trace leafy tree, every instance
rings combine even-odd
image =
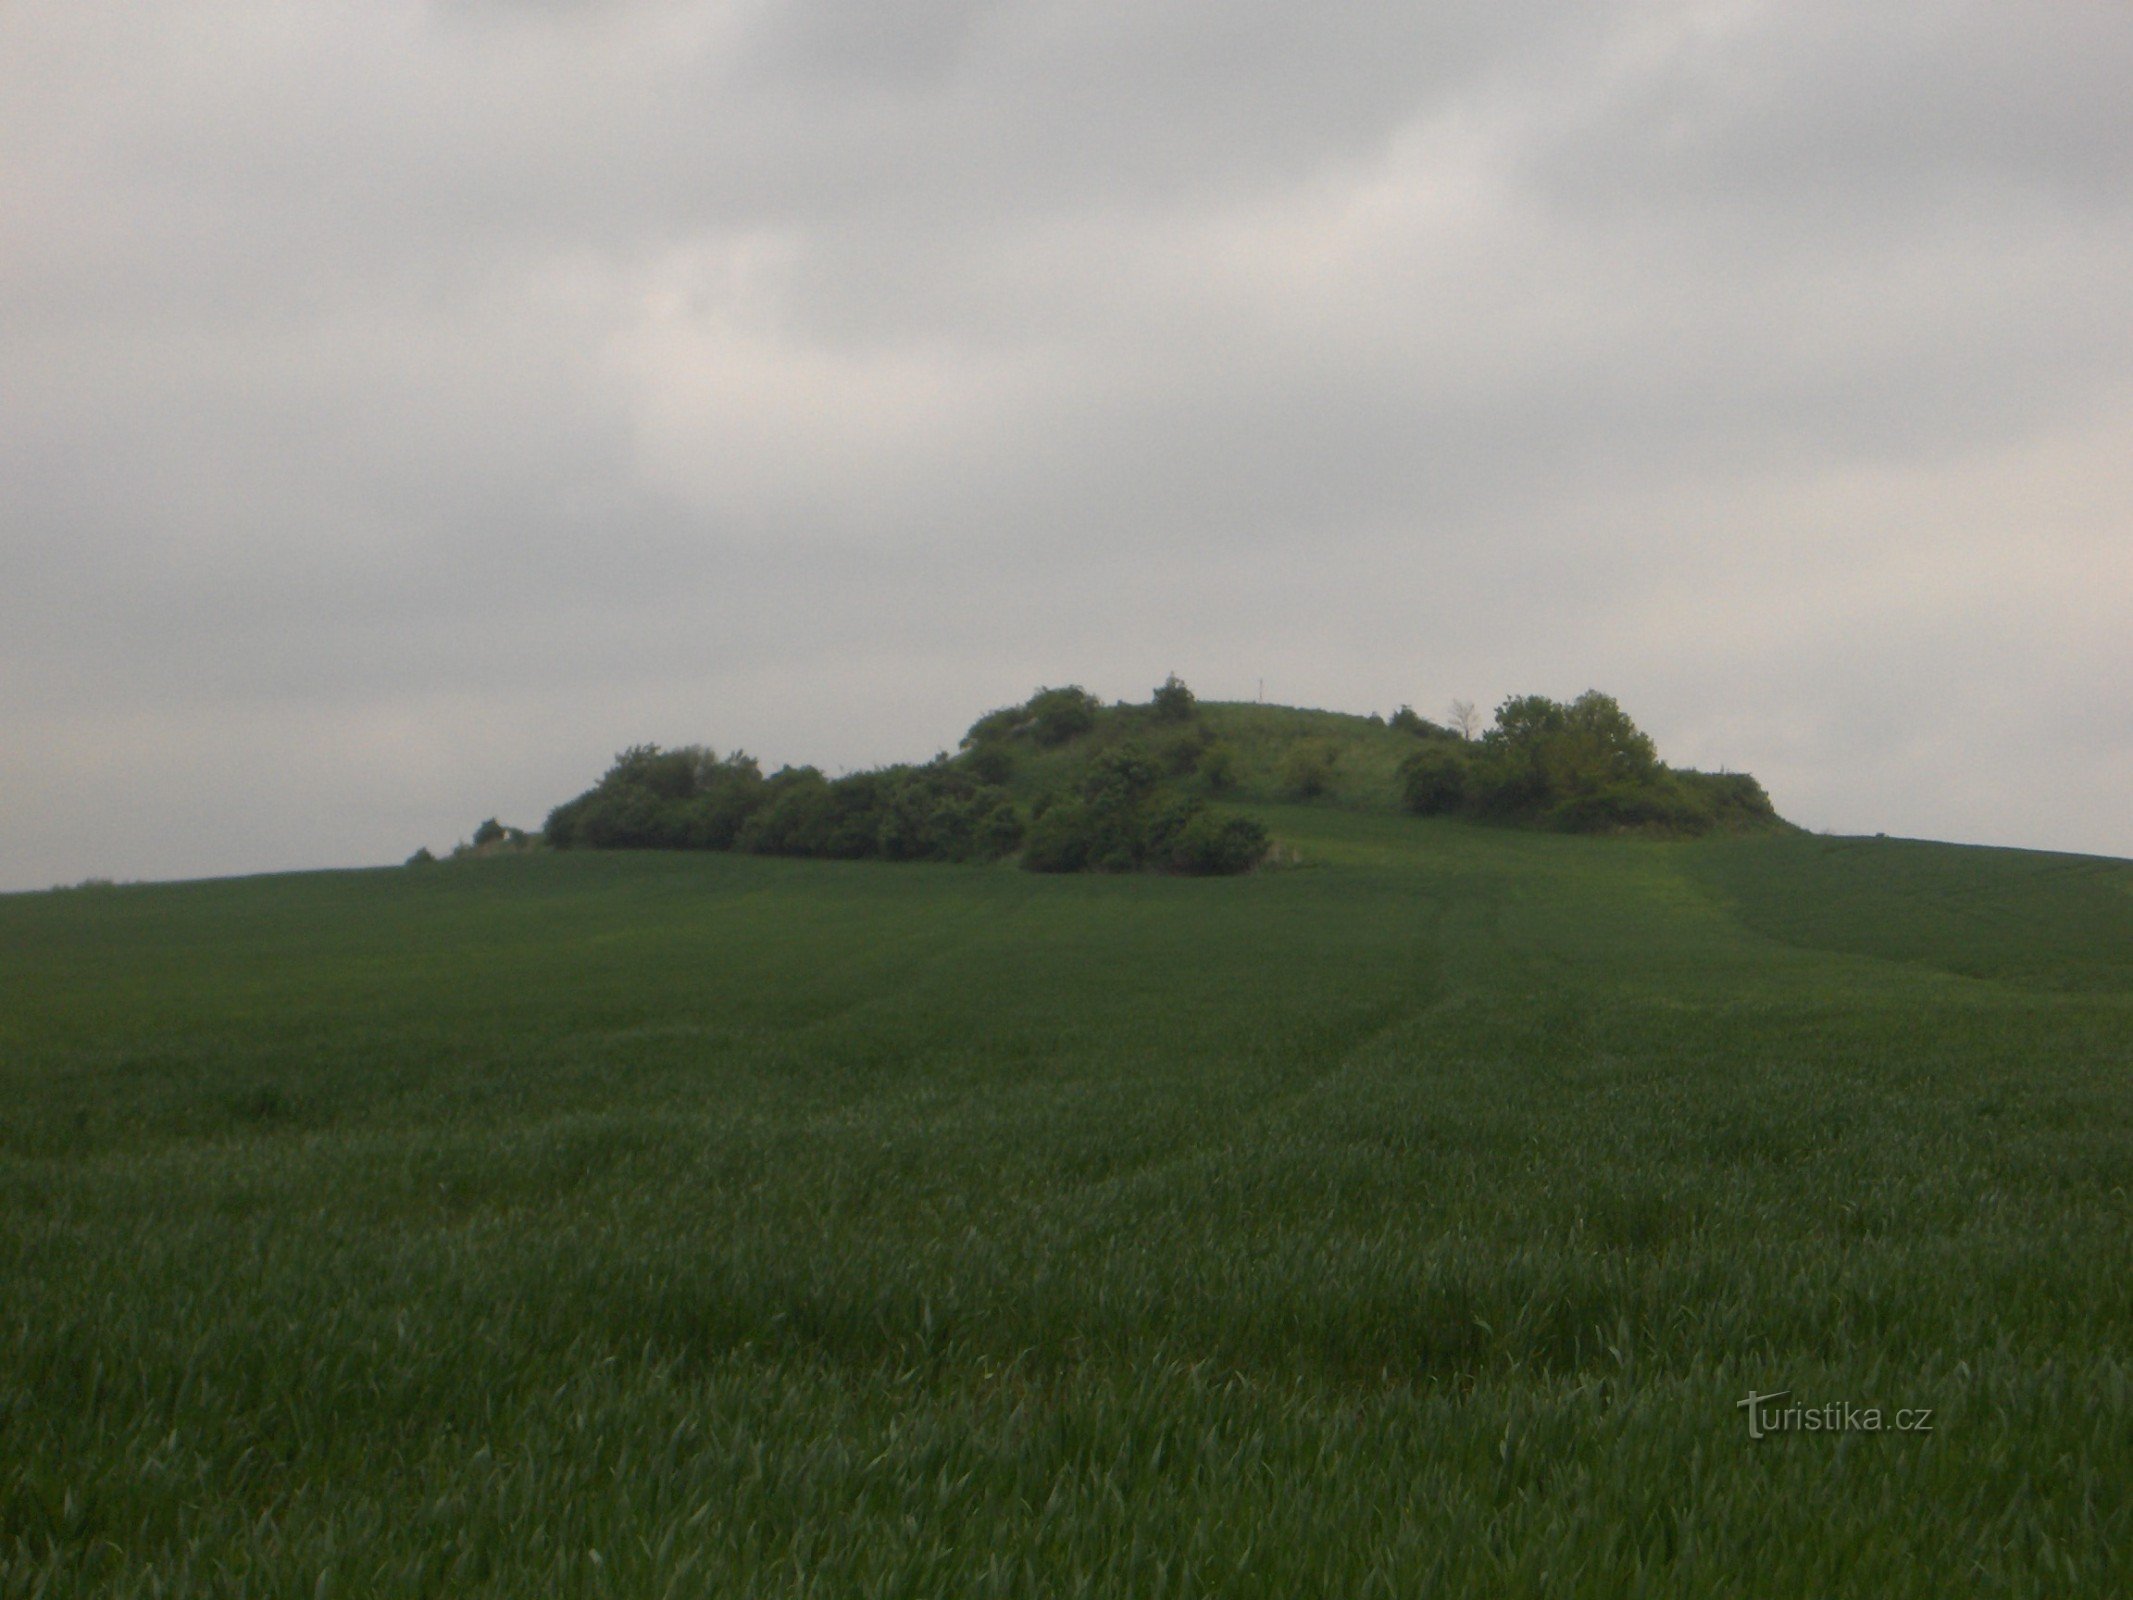
[[[1654,745],[1611,696],[1589,690],[1567,705],[1539,695],[1511,696],[1498,709],[1495,726],[1480,740],[1469,775],[1469,807],[1484,813],[1543,821],[1570,831],[1642,828],[1695,833],[1721,824],[1715,792],[1699,788],[1661,765]]]
[[[1538,813],[1551,799],[1548,749],[1567,723],[1565,707],[1544,695],[1509,696],[1497,710],[1495,726],[1485,734],[1472,772],[1474,801],[1480,810],[1493,814]]]
[[[1060,688],[1039,688],[1025,707],[1031,730],[1038,744],[1052,748],[1095,728],[1099,704],[1095,697],[1077,685]]]
[[[1174,672],[1153,693],[1151,704],[1157,719],[1164,721],[1186,721],[1192,717],[1196,709],[1196,696]]]

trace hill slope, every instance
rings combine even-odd
[[[1316,866],[1228,879],[1045,877],[991,867],[633,853],[535,854],[430,871],[333,874],[0,898],[0,1596],[231,1589],[379,1594],[1570,1594],[2124,1593],[2133,1541],[2133,1277],[2133,950],[2129,864],[1787,836],[1667,844],[1498,829],[1320,806],[1265,808]],[[1740,1398],[1782,1390],[1801,1403],[1884,1408],[1883,1432],[1750,1439]],[[1931,1432],[1896,1432],[1896,1409],[1931,1411]]]
[[[1066,729],[1046,729],[1046,703],[1081,694],[1079,690],[1040,690],[1025,707],[1004,708],[979,720],[964,741],[960,761],[1028,798],[1045,800],[1077,792],[1094,764],[1127,748],[1143,753],[1186,794],[1237,803],[1309,802],[1358,809],[1450,813],[1585,832],[1639,832],[1683,836],[1712,831],[1757,832],[1784,828],[1759,784],[1745,774],[1716,775],[1666,768],[1655,748],[1611,698],[1593,692],[1565,705],[1539,696],[1515,697],[1499,709],[1497,724],[1471,741],[1402,710],[1394,719],[1259,703],[1198,702],[1174,679],[1148,705],[1083,703]],[[1451,788],[1426,795],[1414,779],[1420,762]],[[1166,691],[1178,697],[1170,715],[1161,701]]]
[[[1267,861],[1272,843],[1260,821],[1235,809],[1237,802],[1303,801],[1549,827],[1560,831],[1678,837],[1784,829],[1763,789],[1750,775],[1670,769],[1614,699],[1592,690],[1565,704],[1538,695],[1509,698],[1479,740],[1462,738],[1403,709],[1388,721],[1279,706],[1203,705],[1173,676],[1144,704],[1103,705],[1080,687],[1040,688],[1027,702],[989,712],[972,725],[957,755],[830,777],[814,766],[788,766],[768,775],[744,752],[644,744],[624,749],[594,786],[551,810],[538,837],[488,819],[454,856],[512,854],[539,848],[713,850],[814,858],[980,862],[1012,856],[1030,870],[1235,875]],[[424,849],[408,865],[434,861]]]

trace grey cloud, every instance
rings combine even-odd
[[[1840,0],[1809,0],[1803,4],[1733,8],[1722,25],[1669,27],[1664,40],[1566,102],[1568,125],[1530,152],[1533,173],[1560,202],[1648,212],[1661,202],[1691,207],[1748,229],[1777,219],[1870,231],[1897,231],[1937,212],[1998,205],[2009,190],[2024,190],[2077,207],[2124,208],[2133,153],[2133,108],[2122,91],[2133,56],[2133,18],[2120,6],[2085,0],[2039,9],[1979,0],[1932,6],[1843,4]]]
[[[1301,8],[1253,5],[482,3],[390,8],[227,2],[8,12],[0,28],[0,814],[0,884],[393,857],[497,809],[529,822],[633,738],[703,739],[836,766],[927,753],[987,706],[1065,676],[1135,695],[1175,668],[1204,690],[1370,707],[1609,687],[1680,757],[1754,768],[1814,823],[2133,851],[2115,796],[2129,758],[2120,646],[2133,419],[2127,21],[2121,8],[1720,3]],[[130,749],[170,804],[131,809],[105,786]],[[2004,730],[2019,789],[1979,771],[1979,726]]]

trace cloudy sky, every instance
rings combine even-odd
[[[1201,693],[1365,711],[1607,689],[1682,763],[1750,769],[1807,826],[2133,854],[2133,6],[2108,0],[1452,0],[1317,7],[1272,0],[27,0],[0,8],[0,887],[394,861],[496,815],[531,826],[633,741],[701,742],[834,769],[931,755],[987,708],[1067,680],[1133,699],[1174,669]]]

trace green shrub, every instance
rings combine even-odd
[[[1495,725],[1474,745],[1466,783],[1464,808],[1479,815],[1537,822],[1570,832],[1645,831],[1685,834],[1772,824],[1776,816],[1759,784],[1746,775],[1675,772],[1660,763],[1655,746],[1611,696],[1589,690],[1567,705],[1539,695],[1512,696],[1498,708]]]
[[[1031,822],[1025,838],[1021,863],[1026,870],[1048,873],[1073,873],[1088,869],[1092,831],[1086,803],[1067,796],[1049,803]]]
[[[1004,784],[1014,770],[1014,758],[1010,748],[1004,741],[992,740],[972,746],[964,758],[965,769],[982,784]]]
[[[1431,742],[1405,758],[1397,771],[1402,801],[1407,810],[1423,816],[1457,812],[1466,803],[1468,786],[1468,761],[1456,742]]]
[[[1223,815],[1205,808],[1196,808],[1164,843],[1164,865],[1169,871],[1191,875],[1228,875],[1250,870],[1266,857],[1270,844],[1266,829],[1254,819],[1236,815]]]
[[[787,767],[765,779],[757,804],[737,827],[731,841],[732,848],[754,853],[807,856],[829,855],[838,819],[828,780],[814,767]]]
[[[1282,760],[1280,771],[1282,785],[1293,796],[1303,799],[1316,798],[1326,793],[1331,787],[1339,755],[1338,748],[1327,740],[1300,741],[1292,746]]]
[[[1232,792],[1238,785],[1235,750],[1225,742],[1216,741],[1208,744],[1199,757],[1197,768],[1198,774],[1210,792],[1218,795]]]
[[[1391,717],[1388,724],[1391,728],[1421,738],[1439,740],[1454,740],[1460,737],[1454,730],[1422,717],[1411,706],[1403,704]]]
[[[999,741],[1010,737],[1027,723],[1029,715],[1026,706],[1018,705],[997,709],[987,713],[972,724],[961,741],[961,747],[966,749]]]
[[[1167,777],[1178,778],[1190,776],[1198,770],[1203,755],[1212,745],[1213,737],[1204,726],[1192,726],[1163,741],[1157,748],[1157,759]]]
[[[1046,747],[1053,747],[1093,730],[1100,707],[1094,696],[1077,685],[1060,688],[1040,688],[1027,703],[1025,710],[1029,727],[1037,743]]]
[[[1623,781],[1571,795],[1555,805],[1544,819],[1552,826],[1571,832],[1657,831],[1694,833],[1708,830],[1713,820],[1710,811],[1674,782],[1664,781]]]
[[[1106,872],[1152,871],[1205,874],[1244,871],[1264,856],[1267,844],[1263,828],[1248,819],[1215,817],[1202,802],[1166,783],[1157,760],[1141,743],[1128,741],[1103,752],[1090,762],[1078,794],[1056,799],[1038,809],[1028,829],[1021,863],[1029,870],[1043,872],[1101,871]]]
[[[1715,826],[1733,829],[1767,826],[1778,821],[1774,807],[1762,785],[1751,775],[1743,773],[1708,773],[1692,770],[1673,770],[1670,776],[1707,812]]]
[[[624,750],[594,788],[551,811],[543,831],[553,847],[710,849],[729,848],[751,811],[761,800],[764,781],[755,760],[738,750],[722,760],[708,748],[691,746],[669,751],[654,745],[640,745]]]

